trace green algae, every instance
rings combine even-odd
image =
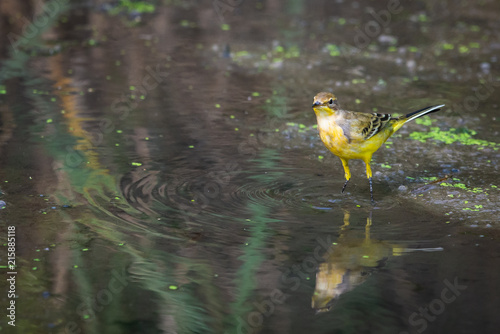
[[[431,127],[429,132],[414,132],[410,134],[410,138],[425,143],[427,139],[431,139],[443,142],[446,144],[452,144],[458,142],[463,145],[476,145],[482,147],[491,147],[498,151],[499,143],[492,142],[484,140],[474,138],[472,137],[478,133],[473,130],[452,128],[448,131],[444,131],[437,127]]]
[[[112,11],[112,14],[118,14],[118,13],[122,8],[127,10],[130,13],[134,12],[141,13],[153,13],[155,10],[155,5],[151,4],[146,1],[137,1],[125,0],[121,0],[118,7]]]
[[[457,182],[459,183],[454,183],[454,184],[446,182],[442,182],[441,184],[440,182],[440,186],[448,187],[452,187],[460,189],[465,190],[468,192],[476,194],[481,194],[490,195],[485,191],[488,189],[484,189],[480,187],[474,187],[472,188],[468,187],[463,183]],[[454,181],[460,181],[459,179],[453,178]],[[468,204],[468,200],[463,203]],[[453,195],[448,195],[449,197],[453,197]]]
[[[244,51],[239,51],[235,53],[233,57],[236,58],[238,58],[250,56],[250,53],[248,51],[242,50]]]
[[[299,128],[299,132],[305,132],[305,130],[317,129],[317,124],[311,125],[313,126],[308,126],[304,124],[301,123],[287,122],[286,125],[292,127],[297,127]]]
[[[467,190],[467,186],[465,184],[461,183],[452,184],[445,182],[443,182],[439,185],[447,187],[452,187],[459,188],[465,190]]]
[[[283,57],[288,59],[292,58],[296,58],[300,57],[300,50],[298,46],[294,45],[288,48],[284,48],[284,47],[279,45],[274,48],[273,53],[274,56],[281,61],[282,59],[279,57]]]
[[[355,84],[366,83],[366,80],[364,79],[352,79],[352,83]]]
[[[422,181],[431,182],[439,180],[437,179],[439,178],[434,176],[432,177],[420,177],[420,179],[424,180]]]
[[[332,57],[340,56],[341,54],[340,48],[336,45],[332,44],[327,44],[326,47],[327,50]]]
[[[450,43],[443,43],[442,48],[445,50],[452,50],[454,49],[454,45]]]
[[[469,52],[469,48],[467,46],[461,45],[459,47],[459,52],[461,53],[465,53]]]
[[[462,208],[462,210],[467,211],[481,211],[479,210],[483,209],[483,205],[474,205],[474,208],[466,207],[467,208]]]
[[[414,121],[418,124],[426,126],[431,126],[433,122],[437,121],[435,119],[431,119],[429,116],[423,116],[425,117],[418,118]]]

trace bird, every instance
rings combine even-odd
[[[431,106],[412,112],[400,117],[394,117],[389,114],[356,112],[345,110],[341,108],[335,95],[329,92],[320,92],[314,97],[314,101],[312,106],[317,118],[319,135],[325,146],[335,155],[340,158],[345,174],[345,181],[341,192],[343,193],[351,177],[351,173],[348,164],[349,160],[354,159],[359,159],[363,160],[366,166],[366,174],[369,181],[369,185],[371,202],[375,202],[373,197],[372,174],[370,163],[372,156],[381,146],[384,142],[406,123],[410,121],[428,114],[439,111],[445,104]]]

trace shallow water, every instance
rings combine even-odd
[[[131,13],[117,4],[68,4],[58,1],[48,9],[7,3],[0,8],[2,33],[0,84],[0,200],[6,202],[0,213],[3,243],[7,245],[8,226],[16,226],[16,327],[0,322],[3,333],[496,333],[499,323],[499,197],[498,48],[498,3],[413,2],[395,7],[389,3],[326,1],[238,1],[221,8],[219,2],[158,1],[151,7],[140,1]],[[344,182],[341,164],[320,142],[311,105],[315,93],[333,90],[343,108],[368,112],[406,113],[433,104],[447,104],[444,110],[406,125],[375,154],[373,160],[375,205],[371,204],[363,163],[351,161],[352,179],[343,195],[340,191]],[[0,257],[7,273],[7,246]],[[21,17],[32,17],[38,15],[29,28]],[[0,297],[5,308],[11,300],[6,293]]]

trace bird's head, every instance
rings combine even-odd
[[[338,104],[337,99],[332,93],[326,92],[322,92],[317,94],[314,98],[313,104],[312,106],[314,110],[317,115],[331,115],[340,108]]]

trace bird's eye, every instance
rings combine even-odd
[[[333,102],[333,99],[331,99],[327,102],[330,104],[333,104],[334,100]]]

